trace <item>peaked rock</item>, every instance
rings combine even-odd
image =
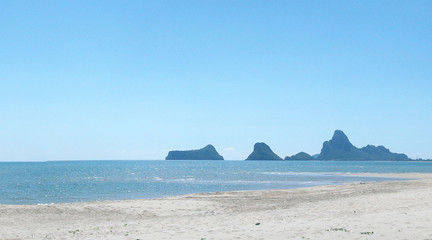
[[[275,154],[267,144],[263,143],[257,143],[254,145],[254,149],[253,151],[248,157],[246,160],[283,160],[279,156]]]
[[[197,150],[177,151],[169,151],[168,156],[167,155],[166,160],[224,160],[224,158],[220,155],[218,153],[214,147],[214,146],[209,144],[203,148]]]
[[[346,150],[350,150],[353,146],[354,147],[347,137],[343,131],[339,130],[335,130],[334,134],[332,138],[329,142],[329,143],[335,147]]]
[[[347,136],[340,130],[336,130],[331,140],[324,142],[321,152],[318,159],[323,160],[384,160],[400,161],[411,160],[407,155],[401,154],[393,153],[388,149],[383,146],[378,146],[368,145],[360,149],[352,145]]]
[[[368,154],[361,151],[359,149],[352,145],[348,138],[342,130],[336,130],[331,140],[324,142],[319,158],[323,160],[364,160],[368,159]]]

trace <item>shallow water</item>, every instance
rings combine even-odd
[[[379,162],[357,161],[290,161],[284,162],[266,161],[100,161],[69,161],[65,162],[38,162],[0,163],[0,204],[42,204],[85,201],[154,198],[204,192],[240,190],[281,189],[353,182],[370,182],[390,180],[387,178],[347,176],[347,173],[405,173],[409,172],[432,173],[432,162]]]

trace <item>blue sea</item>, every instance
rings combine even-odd
[[[386,178],[350,176],[346,173],[406,173],[410,172],[423,173],[432,173],[432,162],[411,162],[325,161],[288,161],[284,162],[270,161],[60,161],[58,162],[0,162],[0,204],[43,204],[90,201],[156,198],[195,193],[240,190],[256,190],[297,188],[333,184],[340,184],[352,182],[373,182],[387,180],[399,180]]]

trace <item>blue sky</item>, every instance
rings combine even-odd
[[[211,142],[226,159],[245,159],[252,150],[254,142],[263,141],[282,157],[304,151],[312,154],[319,153],[323,141],[330,139],[335,129],[342,129],[358,148],[367,144],[383,145],[395,152],[403,152],[414,158],[432,158],[432,1],[0,1],[0,161],[25,161],[103,159],[164,159],[168,151],[174,149],[198,149]]]

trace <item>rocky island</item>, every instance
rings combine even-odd
[[[267,144],[260,142],[255,144],[253,152],[248,156],[246,160],[315,160],[367,161],[414,161],[404,154],[394,153],[383,146],[368,145],[362,148],[358,148],[352,144],[344,132],[340,130],[336,130],[333,135],[332,139],[324,142],[320,153],[312,156],[304,152],[300,152],[294,155],[285,157],[285,159],[280,158],[277,154],[275,154]],[[170,151],[165,160],[225,160],[221,155],[220,156],[212,144],[198,150],[178,151]],[[426,161],[422,159],[416,159],[419,161]]]
[[[284,160],[317,160],[314,157],[304,152],[301,152],[296,154],[291,156],[292,157],[286,156]]]
[[[362,148],[358,148],[353,145],[343,131],[339,130],[336,130],[331,140],[324,142],[321,152],[317,160],[364,160],[368,161],[379,160],[384,160],[399,161],[412,160],[404,154],[393,153],[383,146],[378,146],[368,145]]]
[[[209,144],[203,148],[195,150],[179,151],[169,151],[168,156],[167,155],[166,160],[224,160],[224,159],[216,150],[214,146]]]
[[[252,153],[248,156],[246,160],[284,160],[275,154],[267,144],[260,142],[262,143],[257,143],[254,145],[254,149]]]

